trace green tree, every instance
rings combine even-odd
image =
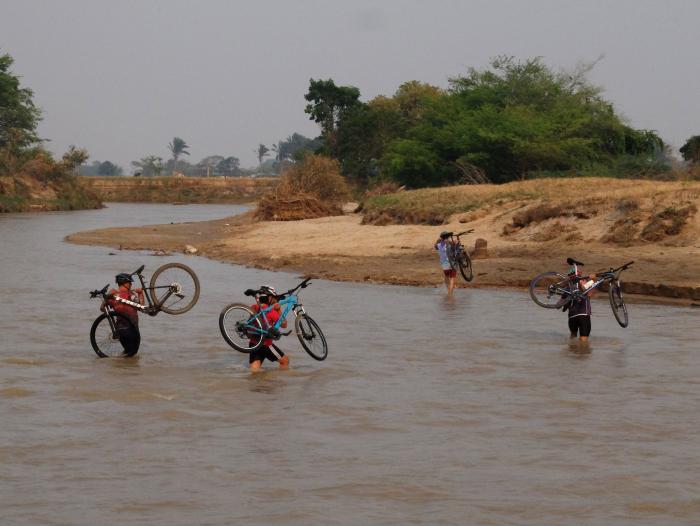
[[[35,107],[32,98],[34,93],[29,88],[21,88],[19,78],[11,73],[10,68],[13,63],[13,59],[9,54],[0,55],[0,148],[8,146],[15,148],[23,148],[39,142],[36,132],[36,128],[41,117],[39,109]]]
[[[147,177],[160,176],[164,169],[163,158],[153,155],[151,155],[143,158],[138,161],[132,161],[133,166],[142,173],[142,175]]]
[[[236,157],[230,156],[223,159],[217,164],[216,171],[218,175],[227,176],[236,176],[240,174],[240,160]]]
[[[345,113],[355,106],[359,104],[360,90],[353,86],[336,86],[332,79],[324,80],[315,80],[311,78],[308,92],[304,96],[309,103],[305,108],[305,113],[309,114],[309,118],[320,125],[324,142],[331,155],[337,156],[338,151],[337,128],[339,121]]]
[[[105,161],[98,164],[97,170],[97,174],[104,176],[121,176],[123,173],[123,169],[119,166],[109,161]]]
[[[177,171],[178,165],[177,167],[178,160],[181,155],[190,155],[188,150],[189,146],[184,140],[178,137],[174,137],[172,141],[168,144],[168,148],[171,152],[173,164],[173,172]]]
[[[700,135],[696,135],[689,138],[683,146],[679,150],[682,155],[684,160],[696,164],[700,164]]]

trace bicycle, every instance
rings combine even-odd
[[[219,327],[225,341],[237,351],[248,354],[261,348],[267,338],[277,341],[283,336],[291,335],[291,330],[283,333],[280,329],[288,314],[293,311],[295,318],[295,333],[305,351],[315,360],[322,361],[326,359],[328,351],[326,339],[317,323],[306,313],[298,297],[297,290],[307,287],[311,278],[307,278],[295,287],[278,296],[278,306],[283,309],[279,318],[271,327],[268,322],[266,314],[272,310],[274,306],[262,307],[259,301],[259,297],[264,291],[260,289],[255,290],[249,289],[244,292],[245,295],[254,297],[259,307],[258,312],[254,312],[248,305],[241,303],[231,303],[221,311],[219,318]]]
[[[160,312],[177,315],[187,312],[196,304],[200,291],[200,284],[197,276],[192,269],[181,263],[168,263],[156,269],[147,288],[142,273],[144,269],[143,265],[129,275],[138,277],[146,301],[145,305],[108,294],[109,283],[103,289],[90,292],[90,298],[100,297],[105,305],[103,313],[94,320],[90,332],[90,339],[93,350],[100,357],[133,356],[137,353],[140,342],[140,334],[137,326],[126,316],[115,311],[108,300],[113,300],[130,306],[151,316],[155,316]]]
[[[578,267],[585,264],[568,257],[566,262],[573,267],[572,275],[568,276],[555,272],[549,272],[538,275],[531,282],[529,288],[530,295],[534,302],[543,308],[559,309],[574,301],[578,301],[589,295],[603,284],[607,284],[609,301],[615,318],[621,327],[627,327],[629,322],[627,309],[622,296],[622,289],[620,279],[620,274],[635,262],[631,261],[615,269],[603,270],[596,273],[597,277],[595,281],[583,291],[579,287]]]
[[[470,229],[456,234],[449,232],[449,242],[447,246],[447,256],[451,266],[455,270],[458,268],[462,276],[468,282],[472,282],[473,276],[472,261],[466,249],[461,242],[461,236],[474,232],[474,229]]]

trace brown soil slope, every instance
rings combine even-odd
[[[475,279],[470,286],[526,286],[535,274],[548,270],[565,270],[565,257],[572,256],[584,261],[590,270],[619,265],[631,260],[637,262],[624,276],[626,292],[700,301],[700,213],[700,184],[590,179],[585,180],[543,180],[497,186],[457,187],[423,191],[437,193],[442,204],[457,196],[477,205],[466,207],[471,211],[452,214],[444,225],[390,224],[383,226],[364,224],[360,214],[288,222],[253,222],[250,215],[201,223],[150,227],[110,229],[74,234],[67,239],[75,243],[98,244],[134,249],[158,249],[181,251],[186,243],[195,246],[201,254],[217,259],[269,269],[288,269],[331,279],[434,286],[441,284],[442,278],[433,244],[442,229],[458,231],[474,228],[475,232],[464,240],[471,246],[477,237],[488,241],[488,257],[474,261]],[[407,191],[400,199],[415,201],[413,210],[422,210],[427,196]],[[385,210],[383,223],[392,222],[395,212]]]

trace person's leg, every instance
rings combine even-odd
[[[580,342],[587,342],[591,331],[591,320],[590,316],[581,316],[580,325]]]
[[[259,371],[265,358],[264,353],[259,350],[254,351],[249,354],[249,365],[251,371]]]
[[[450,276],[449,281],[448,291],[448,295],[452,295],[454,291],[456,284],[456,277],[454,274]]]
[[[447,290],[449,295],[450,285],[450,279],[446,271],[443,270],[444,276],[444,282]]]
[[[255,360],[251,362],[250,363],[250,370],[254,372],[258,371],[261,369],[262,361],[260,360]]]
[[[289,367],[289,363],[290,361],[288,356],[284,355],[278,360],[279,362],[280,369],[286,369]]]
[[[570,337],[575,339],[578,335],[578,326],[577,317],[572,317],[568,319],[568,324],[570,331]]]

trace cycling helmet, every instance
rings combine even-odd
[[[271,296],[277,296],[276,290],[274,287],[267,285],[262,285],[260,288],[261,292],[266,295]]]
[[[133,279],[130,274],[126,273],[120,273],[116,275],[115,279],[116,283],[120,285],[127,282],[132,283],[133,283]]]

